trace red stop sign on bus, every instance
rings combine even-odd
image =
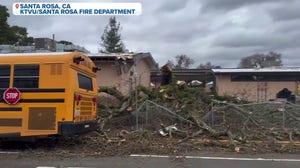
[[[3,94],[3,98],[7,104],[15,104],[19,101],[21,97],[20,95],[21,95],[20,91],[16,88],[8,88],[8,90],[7,88]]]

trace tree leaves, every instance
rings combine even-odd
[[[15,26],[10,27],[7,22],[7,18],[9,17],[8,9],[4,6],[0,5],[0,45],[3,44],[8,44],[22,46],[31,45],[35,42],[34,41],[33,37],[28,37],[27,29],[25,27]]]
[[[125,49],[125,47],[121,39],[121,35],[119,33],[120,27],[120,23],[116,21],[116,19],[115,17],[111,17],[108,24],[105,28],[103,35],[101,37],[101,41],[100,45],[104,48],[100,51],[102,52],[115,53],[123,53]]]

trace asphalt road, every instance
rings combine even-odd
[[[180,158],[166,156],[154,155],[149,156],[141,155],[134,155],[123,157],[91,157],[69,156],[67,158],[57,157],[44,158],[40,157],[26,157],[11,153],[11,154],[0,153],[0,167],[11,168],[19,167],[26,168],[65,168],[69,167],[76,168],[87,168],[110,167],[119,168],[117,167],[127,168],[138,167],[143,168],[176,167],[193,167],[202,168],[200,167],[209,168],[255,168],[300,168],[300,155],[279,155],[274,156],[266,155],[258,156],[236,155],[226,154],[218,155],[204,154],[188,156],[184,158],[178,157]]]

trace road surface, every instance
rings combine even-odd
[[[183,167],[212,168],[251,168],[255,167],[256,168],[300,168],[300,155],[290,155],[286,154],[282,155],[278,154],[274,155],[269,155],[251,156],[247,155],[225,154],[219,154],[201,153],[203,154],[185,156],[184,158],[180,157],[159,155],[140,155],[134,154],[130,156],[120,157],[99,157],[95,156],[91,157],[69,156],[67,158],[57,157],[49,157],[45,158],[36,156],[32,157],[33,156],[28,157],[23,154],[21,155],[17,153],[0,153],[0,166],[8,168],[12,167],[33,168],[94,168],[103,167],[126,168],[139,167],[143,168],[164,167],[179,168]]]

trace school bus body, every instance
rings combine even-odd
[[[15,136],[33,136],[56,135],[69,135],[78,134],[94,130],[98,127],[96,122],[98,86],[96,82],[95,65],[87,56],[79,52],[74,52],[70,53],[35,53],[13,54],[0,54],[0,137]],[[17,88],[20,92],[20,100],[15,104],[8,104],[5,100],[5,95],[4,93],[7,88]]]

